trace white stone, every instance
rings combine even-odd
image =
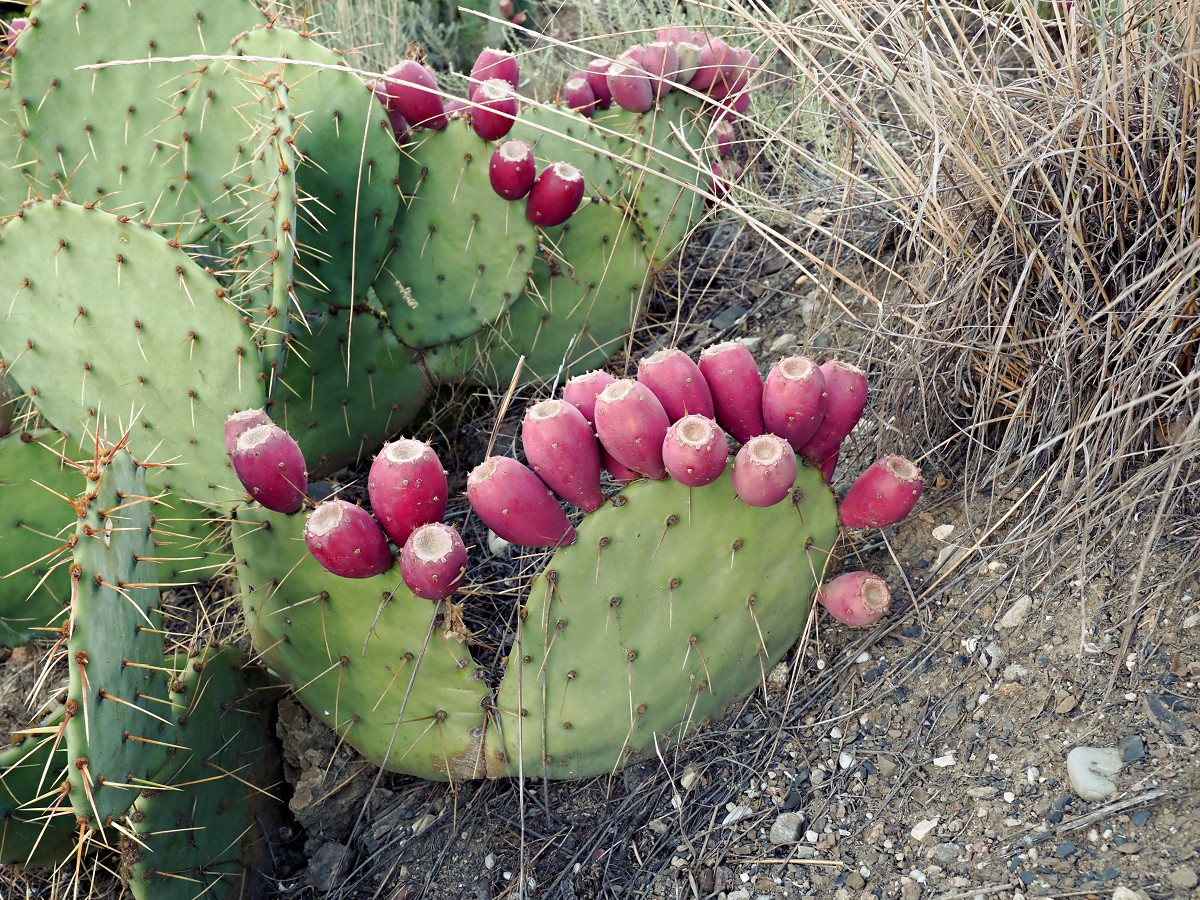
[[[1026,594],[1018,598],[996,624],[998,628],[1015,628],[1022,624],[1025,617],[1032,608],[1032,599],[1030,595]]]
[[[910,833],[913,839],[917,841],[923,841],[933,830],[939,822],[940,816],[936,816],[933,818],[919,821],[912,829]]]
[[[945,541],[955,532],[955,525],[947,523],[935,527],[932,531],[932,535],[936,540]]]
[[[1067,771],[1072,790],[1080,799],[1091,801],[1102,800],[1116,793],[1117,788],[1111,778],[1120,771],[1122,764],[1120,753],[1116,748],[1097,748],[1082,746],[1077,746],[1070,751],[1067,757]]]

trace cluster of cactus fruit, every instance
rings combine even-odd
[[[719,36],[673,26],[613,59],[596,59],[565,80],[554,104],[525,103],[514,56],[486,49],[461,82],[470,92],[458,101],[415,59],[368,80],[305,33],[247,0],[136,0],[106,4],[43,0],[9,35],[0,62],[0,410],[36,413],[38,430],[0,434],[0,645],[44,638],[52,647],[36,720],[0,758],[0,863],[39,865],[114,850],[133,897],[242,896],[259,869],[258,850],[276,812],[268,675],[289,685],[310,711],[380,767],[440,779],[529,775],[562,779],[610,772],[686,735],[754,688],[803,632],[813,596],[843,622],[868,625],[887,610],[887,585],[867,572],[829,578],[841,527],[883,527],[905,514],[921,494],[920,471],[901,457],[887,457],[854,482],[840,505],[830,487],[841,444],[865,409],[866,377],[850,365],[787,358],[763,378],[745,347],[709,347],[696,362],[674,349],[643,359],[633,380],[596,370],[627,344],[655,270],[668,262],[727,180],[735,124],[746,112],[758,59]],[[463,607],[480,594],[448,476],[429,444],[399,436],[439,387],[461,384],[495,390],[518,381],[565,383],[561,398],[533,404],[521,425],[523,458],[490,456],[464,478],[469,505],[503,545],[539,548],[545,564],[523,576],[499,647],[478,642],[463,623]],[[233,650],[184,639],[158,589],[224,577],[232,570],[258,670]],[[313,502],[309,482],[370,458],[366,507],[338,498]],[[119,65],[95,68],[98,40]],[[71,499],[69,530],[53,495]],[[69,672],[69,686],[53,693],[53,673]],[[70,448],[95,447],[83,463]]]
[[[460,607],[485,590],[470,578],[468,550],[457,528],[445,523],[449,481],[431,445],[404,438],[385,445],[367,474],[368,508],[339,498],[309,501],[306,465],[299,445],[259,409],[232,415],[225,426],[232,464],[253,504],[238,513],[235,545],[253,641],[271,668],[297,686],[298,699],[365,755],[384,768],[449,780],[520,773],[562,778],[608,773],[687,733],[751,688],[804,631],[812,597],[842,623],[861,627],[880,621],[891,601],[885,581],[865,571],[827,577],[840,528],[886,527],[906,517],[921,496],[923,479],[916,465],[900,456],[886,456],[854,480],[839,503],[830,489],[841,445],[865,411],[867,377],[851,364],[789,356],[774,365],[765,380],[745,345],[730,341],[703,350],[698,363],[678,349],[660,351],[638,363],[636,380],[594,371],[570,379],[561,397],[531,404],[520,425],[524,462],[506,455],[489,456],[465,477],[468,505],[500,543],[543,550],[547,560],[520,600],[513,648],[492,666],[462,631]],[[441,648],[428,647],[434,631],[441,631]],[[310,510],[302,529],[293,514]],[[307,553],[292,539],[302,531]]]

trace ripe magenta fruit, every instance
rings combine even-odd
[[[483,82],[473,88],[471,95],[471,120],[472,128],[480,138],[486,141],[498,140],[508,134],[514,125],[517,112],[517,99],[512,87],[507,81],[494,78]]]
[[[388,537],[398,546],[403,546],[411,533],[421,525],[442,520],[446,510],[448,495],[447,476],[437,455],[427,443],[413,439],[400,439],[385,445],[372,463],[368,476],[368,493],[372,509]]]
[[[626,58],[615,62],[608,68],[607,83],[612,99],[624,109],[633,112],[645,112],[651,109],[654,103],[655,89],[646,70],[631,59]]]
[[[824,416],[816,432],[798,452],[820,463],[839,448],[842,442],[850,433],[861,417],[867,400],[868,388],[866,376],[862,370],[848,363],[834,360],[823,363],[820,367],[826,386],[827,403]]]
[[[819,587],[816,594],[817,601],[838,621],[853,627],[863,627],[873,625],[883,617],[890,607],[891,595],[886,582],[878,576],[868,572],[858,571],[843,574]]]
[[[792,356],[783,359],[774,365],[769,372],[763,389],[763,417],[767,430],[787,440],[794,450],[798,451],[816,432],[824,417],[827,404],[824,374],[811,359],[799,356]]]
[[[232,454],[238,438],[246,431],[258,425],[271,424],[272,421],[263,409],[252,409],[233,413],[226,420],[224,424],[224,431],[225,445],[227,454]]]
[[[874,527],[886,527],[904,519],[915,506],[923,491],[923,479],[920,469],[907,458],[892,455],[883,457],[861,474],[851,485],[839,506],[840,521],[844,526],[853,528]]]
[[[599,507],[604,499],[600,486],[601,465],[599,451],[592,428],[578,408],[564,400],[550,399],[535,404],[528,409],[522,423],[522,446],[530,466],[552,491],[560,497],[589,512]]]
[[[596,398],[607,386],[616,380],[614,376],[604,370],[594,370],[583,374],[572,377],[565,386],[563,392],[563,399],[577,407],[590,425],[594,428]]]
[[[743,344],[727,341],[701,350],[699,365],[712,393],[716,421],[736,440],[743,443],[766,431],[762,414],[763,382],[752,354]]]
[[[603,389],[596,399],[595,412],[595,426],[599,439],[616,461],[632,470],[652,479],[662,480],[667,474],[663,459],[663,445],[670,422],[662,404],[649,388],[633,379],[617,379]]]
[[[500,196],[507,200],[514,201],[524,198],[530,191],[536,178],[536,165],[533,151],[529,145],[519,140],[509,140],[500,144],[493,153],[489,165],[489,177],[492,188]]]
[[[564,84],[562,98],[564,104],[570,109],[588,117],[592,116],[597,104],[597,100],[586,73],[578,73],[568,78]]]
[[[441,600],[451,596],[466,574],[468,555],[462,539],[455,527],[439,522],[425,524],[413,531],[400,552],[400,570],[402,579],[411,592],[419,597],[430,600]]]
[[[531,469],[512,458],[492,456],[471,471],[467,480],[467,497],[472,507],[486,525],[500,537],[513,544],[532,547],[563,546],[573,543],[576,535],[553,494]]]
[[[519,83],[519,65],[515,56],[511,53],[502,49],[484,48],[477,57],[470,74],[470,81],[473,86],[491,79],[499,79],[506,82],[515,90]]]
[[[798,467],[795,454],[785,440],[773,434],[763,434],[750,439],[739,450],[735,458],[731,479],[736,494],[750,506],[765,507],[774,505],[788,496],[795,482]]]
[[[667,348],[639,361],[637,373],[637,380],[651,389],[661,402],[671,422],[675,422],[689,414],[713,418],[713,401],[711,391],[698,365],[684,352],[676,348]]]
[[[273,422],[254,426],[242,433],[236,440],[233,451],[229,454],[235,473],[252,498],[268,509],[287,514],[295,513],[303,506],[307,490],[307,471],[302,452],[296,441]]]
[[[327,571],[344,578],[366,578],[386,572],[392,565],[393,559],[387,538],[379,524],[369,512],[344,500],[334,498],[320,503],[308,517],[305,527],[305,541],[312,555]]]
[[[592,59],[586,67],[586,75],[596,100],[597,108],[602,109],[610,108],[612,101],[612,95],[608,86],[607,77],[608,70],[611,64],[611,60],[601,59]]]
[[[396,107],[412,128],[428,127],[437,130],[445,128],[447,121],[442,100],[432,71],[414,60],[405,60],[386,71],[383,84],[392,106]]]
[[[700,415],[688,415],[678,420],[668,428],[663,447],[664,464],[671,478],[680,483],[692,487],[699,487],[712,483],[724,472],[728,463],[728,448],[726,436],[719,426],[710,418]]]
[[[556,162],[547,166],[536,178],[526,200],[526,218],[533,224],[545,227],[552,227],[563,223],[576,211],[584,197],[585,183],[581,171],[566,162]]]

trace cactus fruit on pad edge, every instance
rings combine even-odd
[[[233,542],[253,642],[268,664],[296,687],[299,700],[367,757],[384,768],[442,780],[519,774],[569,779],[607,773],[654,753],[655,742],[678,740],[756,686],[804,630],[814,589],[822,579],[839,529],[834,499],[815,468],[803,465],[790,499],[771,508],[749,508],[735,497],[727,474],[706,487],[691,489],[671,481],[633,483],[578,524],[578,541],[553,553],[531,585],[519,617],[517,638],[498,686],[487,683],[485,664],[472,659],[452,605],[413,598],[393,572],[355,582],[330,575],[305,553],[301,520],[254,508],[239,510]]]

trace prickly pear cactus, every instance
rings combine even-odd
[[[0,645],[17,646],[36,638],[50,638],[63,626],[69,599],[69,578],[60,560],[68,549],[69,535],[60,532],[71,508],[53,492],[66,497],[78,491],[79,473],[61,461],[62,440],[54,432],[43,431],[32,434],[14,432],[0,439],[0,561]]]
[[[163,656],[165,625],[158,589],[150,507],[144,472],[125,449],[99,449],[86,476],[87,489],[73,501],[79,513],[70,575],[72,583],[71,622],[67,642],[70,675],[65,732],[69,761],[70,801],[75,812],[103,836],[110,820],[125,815],[140,791],[168,761],[168,748],[174,744],[175,724],[170,720]]]
[[[76,835],[75,816],[64,790],[69,760],[62,732],[66,709],[60,706],[39,723],[14,733],[8,745],[0,751],[0,865],[16,864],[27,867],[53,866],[74,852]]]
[[[138,0],[80,3],[75,0],[42,0],[15,48],[12,88],[20,97],[21,124],[43,163],[42,177],[81,203],[101,202],[105,209],[141,221],[153,221],[167,236],[190,238],[206,227],[189,219],[189,202],[182,198],[190,166],[177,116],[171,114],[182,106],[181,96],[195,78],[196,65],[189,62],[123,65],[91,70],[76,68],[103,60],[131,60],[222,53],[235,35],[264,21],[262,14],[250,0]]]
[[[517,640],[498,685],[488,683],[485,671],[469,653],[453,605],[418,600],[388,574],[358,581],[326,574],[304,550],[299,519],[252,508],[239,513],[234,548],[254,643],[271,667],[293,683],[302,702],[366,756],[386,768],[443,780],[524,774],[570,778],[606,773],[653,753],[654,740],[678,740],[756,684],[802,633],[814,588],[823,577],[838,530],[835,500],[816,469],[805,465],[797,477],[791,500],[768,509],[749,508],[735,497],[727,475],[711,485],[691,490],[675,482],[636,482],[581,522],[577,542],[550,555],[521,610]]]
[[[153,779],[157,786],[141,790],[126,818],[127,831],[121,840],[122,873],[135,900],[191,900],[199,895],[220,900],[262,895],[271,866],[266,844],[281,823],[278,789],[282,784],[282,761],[273,737],[273,707],[280,691],[265,688],[262,670],[247,668],[244,656],[231,647],[210,647],[191,658],[176,658],[180,669],[171,680],[169,718],[177,724],[173,757]]]

